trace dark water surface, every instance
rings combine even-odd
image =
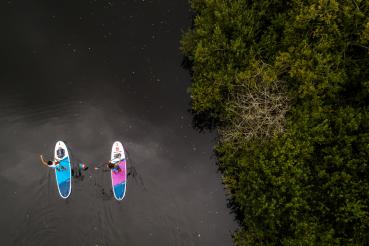
[[[211,150],[213,136],[196,132],[191,126],[191,115],[187,112],[189,105],[189,97],[186,91],[190,80],[187,72],[180,67],[182,56],[178,49],[181,32],[190,25],[189,7],[186,0],[171,0],[109,1],[95,0],[91,1],[1,1],[0,6],[1,21],[0,126],[0,186],[1,196],[0,245],[191,245],[231,245],[231,232],[236,228],[232,216],[227,208],[225,195]],[[72,162],[85,161],[90,167],[109,160],[112,141],[121,140],[128,153],[128,166],[131,172],[128,181],[126,197],[122,202],[114,201],[111,189],[110,173],[89,169],[83,180],[73,180],[71,197],[66,200],[60,199],[56,186],[54,173],[40,163],[38,155],[42,153],[51,158],[56,140],[65,140],[72,151]]]

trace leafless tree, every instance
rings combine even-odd
[[[285,116],[288,109],[288,98],[285,92],[285,83],[277,78],[277,74],[270,65],[261,62],[259,67],[255,69],[255,73],[243,79],[235,88],[235,92],[230,98],[228,108],[229,112],[232,116],[232,120],[228,127],[220,129],[220,136],[222,141],[236,141],[239,139],[247,139],[273,136],[273,135],[284,131],[285,127]]]

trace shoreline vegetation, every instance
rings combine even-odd
[[[191,97],[195,125],[202,129],[215,129],[219,136],[215,151],[225,187],[230,194],[229,203],[241,228],[232,236],[236,245],[369,245],[369,11],[369,1],[353,0],[348,1],[328,0],[295,0],[287,1],[265,0],[256,1],[240,0],[191,0],[190,4],[194,14],[193,27],[182,35],[181,47],[192,77],[192,84],[189,90]]]

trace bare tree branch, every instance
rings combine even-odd
[[[240,138],[245,139],[264,137],[270,137],[285,130],[285,116],[288,110],[288,99],[285,93],[285,87],[283,81],[275,79],[273,81],[273,76],[267,76],[271,73],[274,72],[271,66],[261,62],[259,69],[251,76],[244,81],[239,85],[235,87],[235,92],[230,99],[228,110],[231,115],[233,115],[232,121],[228,127],[220,129],[221,140],[226,142],[231,141],[236,141]],[[265,77],[270,79],[268,80],[262,79]]]

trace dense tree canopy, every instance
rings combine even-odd
[[[194,27],[184,34],[181,43],[182,51],[190,62],[193,81],[190,90],[194,115],[216,123],[220,135],[216,151],[226,186],[231,194],[233,207],[241,226],[234,236],[235,245],[369,245],[369,39],[369,0],[293,0],[289,1],[267,0],[254,1],[246,0],[192,0],[191,5],[194,11]]]

